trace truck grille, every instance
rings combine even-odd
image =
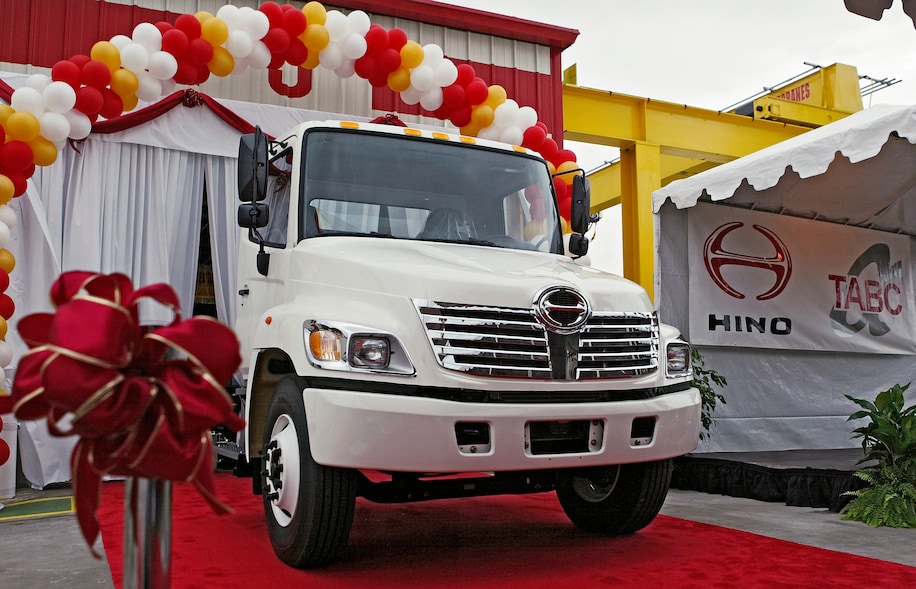
[[[444,368],[477,375],[548,379],[587,379],[632,377],[654,372],[658,367],[658,323],[654,313],[609,313],[593,312],[588,320],[577,332],[570,334],[551,333],[538,321],[535,309],[499,307],[428,301],[415,301],[422,323],[439,362]],[[579,350],[568,355],[567,350]],[[556,365],[565,362],[565,366]]]

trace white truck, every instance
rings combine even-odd
[[[269,139],[260,131],[242,138],[239,154],[239,225],[246,229],[239,255],[238,332],[247,376],[244,398],[246,425],[241,444],[257,493],[262,494],[270,539],[278,558],[295,567],[317,567],[340,557],[347,544],[358,496],[374,502],[401,502],[508,493],[556,492],[563,509],[576,527],[602,534],[627,534],[647,526],[662,507],[670,482],[673,459],[697,447],[701,397],[691,381],[690,348],[675,328],[660,323],[645,290],[629,281],[579,263],[588,248],[589,184],[580,171],[572,185],[571,230],[565,241],[548,164],[537,154],[524,148],[431,130],[358,122],[302,123],[280,138]]]

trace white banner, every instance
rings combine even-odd
[[[909,236],[894,234],[731,207],[699,203],[688,212],[689,292],[689,332],[692,343],[714,345],[899,354],[916,354],[916,306],[911,269]]]

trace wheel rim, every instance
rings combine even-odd
[[[264,493],[269,500],[274,519],[280,526],[285,527],[289,525],[296,511],[299,496],[300,474],[299,436],[292,418],[287,414],[283,414],[274,422],[269,443],[266,448],[265,461],[266,467]]]
[[[620,466],[604,471],[600,477],[586,477],[576,476],[572,477],[571,484],[573,489],[584,501],[592,503],[598,503],[608,498],[612,493],[617,483],[620,471]]]

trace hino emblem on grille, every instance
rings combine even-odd
[[[546,289],[537,296],[534,303],[536,316],[539,322],[548,330],[563,334],[575,333],[589,318],[591,314],[589,303],[581,293],[571,288],[562,286],[554,286]]]

